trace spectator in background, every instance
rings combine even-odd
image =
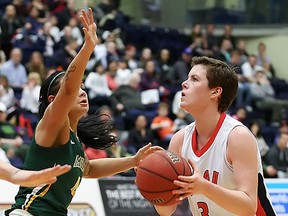
[[[139,89],[139,84],[141,79],[139,74],[134,72],[131,76],[128,85],[122,85],[115,89],[110,97],[114,111],[115,117],[119,118],[118,119],[117,121],[125,120],[122,124],[122,128],[124,124],[125,125],[125,129],[127,129],[132,126],[134,122],[136,117],[140,114],[144,114],[147,118],[149,123],[156,114],[156,110],[152,109],[149,109],[144,106],[141,101],[141,97]]]
[[[128,63],[129,68],[133,71],[134,69],[138,68],[139,64],[139,63],[136,56],[137,52],[136,47],[134,45],[130,44],[126,45],[124,53],[124,58]]]
[[[148,60],[144,65],[144,71],[140,74],[141,78],[140,84],[139,85],[140,91],[144,91],[150,89],[159,89],[160,85],[159,78],[159,74],[157,74],[155,62],[152,60]]]
[[[110,32],[111,31],[104,31],[103,35],[102,36],[105,41],[105,43],[107,43],[111,42],[115,43],[117,51],[121,53],[124,51],[125,47],[125,46],[120,34],[121,32],[122,31],[118,28],[114,29],[114,30]]]
[[[75,7],[74,0],[69,0],[61,1],[63,0],[58,1],[59,0],[53,2],[49,2],[48,6],[50,7],[50,10],[53,15],[54,13],[58,20],[58,25],[59,29],[63,29],[64,27],[69,21],[71,17],[77,17],[77,13]]]
[[[116,158],[127,157],[131,156],[131,154],[127,152],[127,150],[125,146],[120,144],[119,145],[118,141],[105,150],[106,153],[108,158]],[[118,174],[118,175],[123,176],[135,176],[135,173],[133,169],[131,169],[124,172]],[[114,128],[111,132],[111,136],[112,135],[116,137],[119,138],[119,133],[118,129]]]
[[[80,46],[82,45],[84,40],[83,41],[83,37],[77,17],[71,17],[68,24],[71,28],[71,33],[72,37],[77,39],[77,43],[79,47]]]
[[[284,133],[281,133],[279,137],[279,139],[277,143],[271,147],[267,154],[266,159],[268,164],[273,166],[277,171],[277,177],[280,178],[288,178],[288,134]]]
[[[154,117],[151,124],[151,129],[156,132],[156,133],[158,137],[161,142],[160,146],[166,149],[172,137],[176,130],[176,126],[173,121],[169,116],[169,107],[167,103],[161,102],[160,104],[159,102],[157,113],[158,113],[157,116]]]
[[[59,48],[55,53],[53,63],[54,61],[54,66],[58,68],[59,67],[64,70],[67,69],[68,65],[77,54],[78,52],[78,48],[77,39],[75,38],[70,38],[67,42],[67,43],[63,48]]]
[[[28,76],[28,82],[26,86],[24,87],[21,98],[20,103],[21,108],[27,112],[33,113],[36,115],[38,112],[39,103],[39,99],[41,84],[41,79],[39,73],[35,72],[30,72]]]
[[[1,31],[0,40],[2,48],[6,56],[6,58],[8,58],[11,52],[12,48],[12,40],[15,35],[21,32],[21,28],[23,27],[24,23],[23,19],[19,16],[17,15],[16,10],[14,5],[10,4],[5,7],[5,12],[3,16],[1,18],[0,25]]]
[[[257,60],[256,55],[252,55],[254,54],[250,55],[249,56],[248,61],[243,64],[242,64],[241,68],[242,72],[243,75],[246,80],[247,81],[251,83],[251,82],[255,82],[255,78],[256,72],[264,69],[259,65],[257,64]]]
[[[105,150],[100,149],[96,149],[89,147],[85,145],[83,145],[83,147],[84,151],[87,156],[89,160],[103,158],[107,158],[107,154]]]
[[[266,45],[262,42],[261,41],[258,45],[258,52],[256,56],[257,60],[257,65],[259,65],[265,69],[266,74],[269,78],[274,77],[275,77],[275,73],[271,63],[271,59],[270,58],[266,52]]]
[[[223,29],[223,33],[219,38],[219,47],[220,47],[224,39],[226,39],[230,41],[232,46],[232,49],[235,49],[236,47],[236,39],[233,34],[233,26],[229,24],[225,24]]]
[[[0,41],[0,69],[1,67],[4,63],[5,63],[7,59],[5,53],[2,48],[1,43]]]
[[[32,5],[29,9],[29,14],[26,18],[25,16],[25,22],[24,26],[21,31],[21,33],[25,40],[26,39],[30,39],[31,36],[36,36],[39,30],[46,21],[48,21],[47,18],[43,17],[39,17],[40,15],[38,8]]]
[[[0,102],[4,103],[5,105],[8,109],[14,106],[16,101],[15,100],[15,96],[14,91],[9,84],[7,77],[4,75],[0,75]]]
[[[169,80],[171,80],[170,90],[172,98],[175,94],[182,89],[181,86],[182,82],[184,82],[185,81],[190,70],[192,57],[193,55],[193,50],[190,48],[185,48],[182,52],[180,59],[175,62],[172,67],[168,75]]]
[[[236,113],[232,115],[233,118],[239,121],[245,125],[247,125],[247,112],[245,108],[241,107],[239,107],[236,111]]]
[[[144,47],[146,48],[143,48],[140,55],[139,66],[140,68],[144,68],[147,62],[150,61],[155,61],[155,58],[154,60],[152,50],[148,47]],[[158,74],[158,65],[156,65],[156,68]]]
[[[89,73],[84,83],[85,87],[87,88],[88,92],[89,105],[95,105],[99,107],[103,105],[110,105],[110,100],[109,98],[111,94],[111,90],[109,88],[108,82],[105,69],[100,61],[98,61],[95,66],[95,69]]]
[[[272,110],[272,114],[271,119],[272,123],[277,123],[281,121],[283,117],[285,111],[288,107],[288,100],[275,98],[275,92],[272,85],[271,84],[267,77],[265,72],[262,70],[258,70],[255,77],[255,82],[252,83],[250,87],[250,93],[249,97],[251,97],[252,103],[254,103],[256,107],[260,110],[265,109]]]
[[[279,136],[281,133],[285,133],[288,134],[288,123],[287,119],[283,118],[279,123],[279,127],[277,133],[275,137],[275,143],[277,143],[279,138]]]
[[[266,178],[273,178],[277,177],[277,170],[271,165],[267,164],[266,156],[270,148],[267,144],[265,140],[262,135],[261,130],[261,126],[259,122],[259,121],[255,121],[257,120],[251,122],[249,128],[252,133],[255,137],[257,141],[258,145],[258,149],[259,149],[262,161],[262,164],[264,176]]]
[[[55,41],[55,43],[58,43],[60,41],[61,33],[60,35],[60,30],[58,26],[58,20],[56,16],[52,14],[50,14],[49,21],[47,21],[51,23],[51,26],[50,31],[48,31],[52,37]],[[46,22],[47,23],[46,21],[44,24],[44,26]]]
[[[256,139],[258,144],[258,148],[260,152],[260,154],[262,158],[266,155],[269,150],[269,147],[264,138],[262,135],[261,129],[261,125],[260,125],[259,121],[255,120],[251,122],[249,128],[251,132],[252,132]]]
[[[75,38],[73,38],[72,33],[72,27],[68,25],[66,25],[60,32],[60,39],[58,43],[56,44],[55,45],[55,49],[58,50],[65,47],[68,43],[70,41]],[[76,38],[76,43],[77,43],[77,39]]]
[[[247,95],[249,94],[250,88],[250,84],[243,75],[241,67],[241,59],[240,52],[237,50],[233,50],[231,53],[231,57],[230,66],[234,68],[235,72],[237,73],[238,83],[238,89],[236,98],[235,103],[236,101],[236,108],[243,107],[247,107],[247,110],[252,111],[252,107],[251,104],[248,103],[251,101],[247,101]]]
[[[10,55],[10,59],[2,65],[1,69],[0,70],[0,75],[5,75],[7,78],[9,83],[12,88],[18,88],[23,89],[24,86],[27,82],[27,74],[26,70],[24,66],[21,62],[22,58],[22,53],[21,49],[17,48],[13,48]]]
[[[175,132],[176,132],[183,128],[187,126],[190,122],[185,118],[187,113],[186,112],[186,111],[180,108],[178,111],[178,112],[175,119],[174,120],[175,128],[176,126]]]
[[[6,104],[0,103],[0,145],[3,150],[4,150],[12,165],[21,168],[23,167],[23,163],[30,143],[24,143],[22,138],[18,132],[17,133],[16,127],[9,122],[7,120],[7,112],[6,114],[7,109],[5,105]]]
[[[202,36],[203,36],[202,32],[202,28],[201,24],[197,23],[194,23],[192,27],[191,42],[189,46],[193,51],[198,50],[196,49],[201,49],[202,43]]]
[[[116,90],[115,89],[119,87],[118,82],[117,84],[115,77],[116,79],[116,75],[118,70],[118,63],[119,65],[118,61],[114,60],[111,60],[108,64],[108,69],[106,73],[106,77],[108,82],[109,89],[112,91]]]
[[[117,69],[115,80],[118,85],[118,86],[128,84],[130,77],[132,73],[131,69],[128,66],[128,61],[124,59],[122,59],[117,63],[119,64],[118,71]]]
[[[44,62],[46,67],[49,67],[54,66],[54,60],[53,58],[55,51],[54,49],[56,44],[59,43],[60,37],[60,31],[57,26],[54,26],[51,22],[47,21],[49,22],[45,22],[41,29],[39,31],[37,37],[37,41],[35,46],[37,47],[37,50],[41,51],[43,54]]]
[[[134,127],[130,130],[129,129],[128,140],[127,149],[129,153],[134,154],[141,148],[150,142],[152,142],[153,145],[154,143],[154,135],[148,124],[147,119],[145,116],[140,114],[140,115],[137,116],[134,123]]]
[[[181,110],[180,105],[182,93],[182,91],[178,91],[175,95],[172,101],[172,113],[176,116],[178,115],[180,108]],[[194,119],[191,114],[190,114],[186,111],[184,110],[186,114],[185,115],[185,120],[190,123],[194,121]]]
[[[221,43],[220,46],[218,53],[216,53],[216,58],[229,64],[231,63],[231,54],[232,44],[230,40],[225,38],[224,38]]]
[[[102,39],[103,38],[99,37],[98,38],[97,46],[95,47],[93,52],[87,64],[86,69],[86,70],[90,71],[95,69],[93,68],[96,63],[96,62],[101,61],[101,62],[106,69],[107,64],[106,62],[107,48],[107,47],[105,43],[102,43]]]
[[[111,61],[112,62],[118,62],[120,59],[120,55],[118,53],[117,47],[115,42],[111,41],[106,43],[105,42],[107,49],[107,51],[106,56],[104,62],[105,64],[104,65],[105,67],[109,65]]]
[[[206,26],[206,31],[204,37],[205,37],[208,44],[208,50],[212,51],[212,53],[216,53],[217,52],[219,48],[218,47],[218,42],[217,35],[216,37],[214,33],[215,31],[215,24],[211,23],[208,23]]]
[[[160,85],[166,88],[166,89],[169,88],[171,81],[170,81],[168,76],[173,64],[172,61],[172,57],[170,51],[167,49],[165,48],[160,50],[158,59],[157,59],[160,69],[159,79]]]
[[[25,67],[28,74],[32,72],[35,72],[39,74],[41,80],[44,80],[46,78],[47,74],[47,69],[44,63],[43,57],[41,53],[39,51],[35,51],[31,53],[30,60],[26,63]]]
[[[238,52],[240,56],[240,65],[241,65],[248,61],[249,55],[248,51],[246,49],[246,43],[243,39],[239,39],[241,40],[238,40],[236,49]]]

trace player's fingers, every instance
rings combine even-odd
[[[143,146],[140,150],[144,152],[145,154],[147,150],[149,150],[152,145],[152,144],[150,141],[147,145]]]
[[[90,7],[88,10],[88,15],[90,24],[93,24],[94,23],[94,19],[93,15],[92,10]]]
[[[178,176],[178,180],[174,180],[174,181],[173,183],[178,186],[185,188],[185,187],[189,187],[192,182],[193,184],[193,178],[192,180],[191,176]]]
[[[180,201],[180,202],[184,200],[185,198],[189,197],[189,194],[181,194],[176,200]]]
[[[87,15],[84,9],[81,10],[82,13],[79,17],[85,29],[88,29],[88,25],[87,20],[88,20]]]

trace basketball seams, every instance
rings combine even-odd
[[[173,183],[174,179],[170,179],[155,172],[145,168],[141,167],[138,168],[141,169],[145,171],[155,175],[168,181]]]

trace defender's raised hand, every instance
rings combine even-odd
[[[81,10],[81,14],[79,17],[83,25],[83,30],[85,37],[85,41],[84,46],[86,47],[85,45],[93,50],[95,46],[96,46],[98,42],[98,38],[96,33],[97,27],[93,17],[92,10],[90,7],[88,10],[88,14],[84,9]]]

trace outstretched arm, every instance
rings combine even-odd
[[[90,7],[87,14],[82,8],[81,15],[78,17],[82,20],[83,30],[85,37],[85,41],[82,47],[79,52],[69,65],[62,82],[58,93],[50,107],[46,108],[54,111],[49,112],[53,114],[53,118],[48,117],[44,120],[52,119],[56,119],[59,125],[64,122],[74,103],[79,91],[83,78],[84,73],[85,71],[86,65],[97,43],[98,39],[96,32],[97,28],[95,22],[94,22],[91,8]]]
[[[153,146],[152,148],[151,144],[149,144],[139,149],[139,150],[136,154],[136,155],[130,157],[116,158],[105,158],[93,160],[90,160],[85,169],[85,170],[87,174],[83,177],[90,178],[98,178],[110,176],[126,171],[139,165],[140,161],[152,153],[157,150],[162,150],[164,149],[158,146]],[[89,171],[86,170],[89,169]],[[106,168],[109,167],[108,169]]]
[[[11,165],[6,163],[0,162],[0,179],[2,179],[10,182],[14,184],[18,184],[23,186],[30,187],[36,186],[42,184],[49,184],[54,183],[57,179],[56,177],[63,174],[67,172],[71,169],[71,166],[67,165],[62,166],[58,165],[54,167],[38,171],[34,171],[22,170],[15,167]]]
[[[69,124],[68,115],[75,104],[78,96],[83,77],[85,71],[86,65],[97,43],[98,39],[96,32],[97,27],[93,19],[93,15],[90,7],[87,14],[84,9],[79,17],[81,19],[83,27],[83,31],[85,36],[85,41],[81,49],[69,65],[64,77],[61,81],[60,89],[55,97],[49,100],[53,100],[49,105],[46,110],[36,129],[36,136],[37,142],[44,146],[49,147],[54,144],[57,135],[62,134],[62,144],[66,143],[68,139],[69,133]],[[66,131],[66,138],[60,131]]]

